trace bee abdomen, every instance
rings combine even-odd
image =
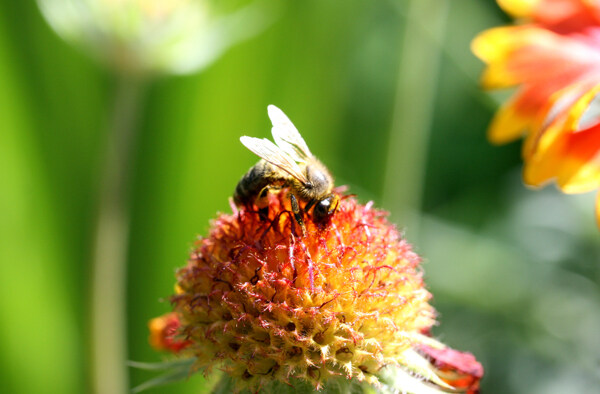
[[[265,187],[270,185],[277,186],[285,185],[285,179],[272,165],[262,159],[255,165],[241,178],[236,187],[233,198],[235,203],[238,205],[250,205],[255,202],[257,196]]]

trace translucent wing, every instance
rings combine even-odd
[[[301,182],[305,184],[309,182],[308,181],[302,170],[295,160],[288,154],[268,139],[261,139],[246,136],[242,136],[240,140],[245,147],[266,161],[276,166]]]
[[[296,128],[286,115],[278,108],[273,105],[268,105],[268,113],[272,123],[272,134],[275,142],[280,148],[297,162],[306,162],[312,155],[307,145]]]

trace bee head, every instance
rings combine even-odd
[[[315,205],[313,211],[313,220],[317,223],[324,223],[336,210],[339,204],[339,195],[331,193],[326,196],[326,197],[318,201]]]

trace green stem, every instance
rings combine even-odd
[[[398,212],[396,219],[410,230],[413,235],[418,233],[418,214],[421,204],[426,166],[428,144],[435,103],[435,94],[442,55],[438,42],[443,41],[449,7],[449,0],[411,0],[408,4],[407,18],[405,20],[405,32],[400,53],[402,57],[399,65],[396,99],[391,131],[389,140],[383,198],[384,205],[393,212]],[[423,21],[427,22],[428,31],[424,31]]]
[[[132,154],[135,140],[138,116],[141,105],[143,83],[138,77],[128,75],[119,77],[110,127],[108,134],[102,174],[99,204],[93,253],[92,317],[93,385],[94,392],[98,394],[115,394],[129,392],[126,365],[126,271],[130,216],[128,200],[132,164]]]

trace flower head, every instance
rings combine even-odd
[[[495,28],[481,33],[472,43],[473,52],[488,65],[481,79],[484,87],[493,89],[518,86],[517,92],[497,113],[489,129],[489,137],[492,142],[504,143],[523,135],[527,138],[523,151],[525,163],[524,180],[529,185],[540,186],[553,179],[565,193],[577,193],[590,191],[600,188],[600,114],[598,107],[600,84],[600,2],[588,0],[498,0],[499,4],[508,12],[522,19],[524,23],[514,26]],[[597,219],[600,226],[600,194],[596,206]]]
[[[343,198],[337,211],[326,224],[317,224],[307,215],[305,235],[300,234],[285,192],[269,197],[269,217],[267,221],[256,212],[245,208],[228,215],[222,214],[212,224],[209,236],[198,241],[186,266],[178,271],[176,293],[172,298],[175,313],[180,321],[177,338],[189,342],[183,352],[196,359],[195,366],[209,371],[216,367],[224,370],[235,379],[239,388],[259,389],[273,381],[305,380],[317,388],[336,378],[379,384],[379,374],[385,366],[397,366],[410,371],[405,379],[425,379],[439,387],[449,388],[420,347],[446,348],[425,334],[435,322],[435,311],[428,302],[432,295],[425,289],[419,265],[421,260],[395,228],[387,222],[385,213],[372,208],[372,204],[362,205],[352,198]]]
[[[235,42],[254,34],[264,26],[265,20],[258,6],[250,6],[230,15],[221,16],[209,0],[38,0],[42,12],[49,23],[63,38],[82,47],[101,61],[122,72],[138,74],[159,73],[183,74],[193,72],[209,64]]]

